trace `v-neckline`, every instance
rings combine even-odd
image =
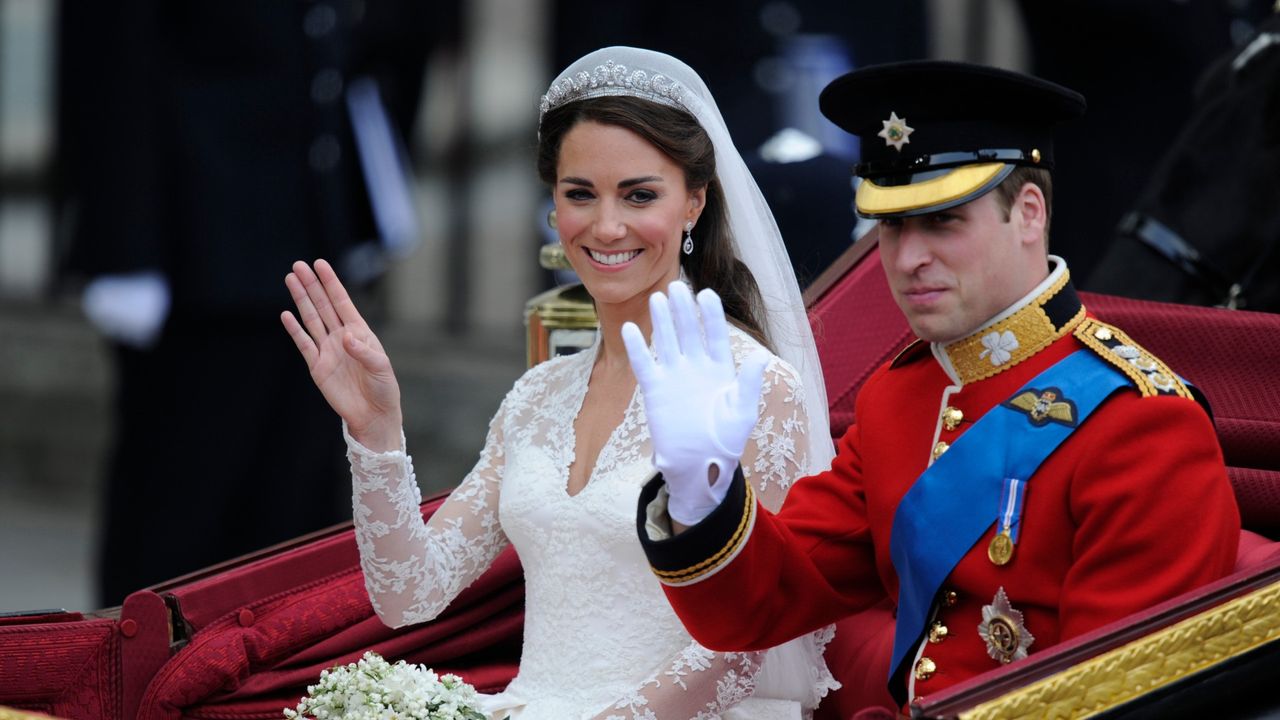
[[[585,399],[589,389],[591,374],[600,351],[601,339],[598,333],[596,339],[589,350],[581,354],[587,355],[584,372],[579,373],[576,386],[577,394],[572,413],[568,417],[566,434],[570,440],[562,464],[562,476],[559,487],[565,498],[572,500],[582,495],[598,481],[596,477],[601,458],[617,443],[617,434],[631,416],[639,394],[639,384],[635,386],[619,421],[610,432],[604,443],[600,447],[587,474],[586,481],[576,493],[569,493],[569,485],[572,469],[577,459],[578,443],[576,424],[585,404]]]

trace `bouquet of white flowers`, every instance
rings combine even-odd
[[[485,720],[485,716],[478,708],[478,697],[474,688],[453,674],[439,675],[422,665],[408,664],[401,660],[391,664],[374,652],[368,652],[356,663],[341,665],[322,671],[319,683],[308,687],[308,693],[294,709],[285,708],[284,715],[287,720],[310,718],[317,720]]]

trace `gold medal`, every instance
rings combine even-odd
[[[1014,545],[1009,530],[1005,529],[994,537],[990,543],[988,549],[988,557],[996,566],[1002,566],[1009,563],[1014,553]]]

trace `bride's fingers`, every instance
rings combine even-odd
[[[298,310],[298,315],[307,332],[314,338],[323,338],[328,334],[322,320],[297,274],[298,266],[305,267],[304,263],[299,262],[295,264],[295,271],[288,274],[285,279],[285,283]]]
[[[319,258],[314,265],[315,272],[326,292],[337,315],[344,325],[365,325],[362,317],[336,273],[328,262]]]
[[[342,327],[342,323],[335,310],[325,288],[321,283],[312,268],[305,263],[295,263],[294,272],[300,280],[325,327],[331,332],[336,331]]]
[[[344,347],[349,355],[356,359],[365,370],[374,373],[384,372],[388,369],[389,361],[384,354],[373,349],[370,344],[357,338],[351,332],[345,332],[343,339]]]
[[[289,335],[302,355],[309,368],[313,366],[318,356],[318,349],[309,334],[305,331],[290,311],[283,311],[280,317],[281,321]]]

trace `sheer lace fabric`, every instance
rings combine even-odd
[[[650,440],[638,391],[601,452],[586,486],[575,496],[567,493],[568,472],[575,455],[573,423],[582,405],[597,348],[537,365],[517,381],[493,419],[478,464],[426,524],[419,514],[420,497],[409,456],[403,451],[374,453],[347,436],[353,474],[355,527],[367,589],[380,618],[393,627],[434,619],[458,593],[483,572],[507,543],[514,543],[525,571],[526,615],[522,658],[518,675],[504,692],[486,699],[494,718],[734,718],[797,718],[835,684],[819,655],[827,635],[802,647],[758,653],[713,653],[693,642],[669,606],[635,538],[635,514],[639,489],[652,473]],[[804,391],[791,367],[775,358],[766,373],[760,418],[741,465],[767,508],[778,509],[792,480],[808,471]],[[801,672],[803,690],[770,699],[752,697],[764,663],[786,673]],[[735,357],[738,361],[760,346],[736,329],[731,333]],[[786,652],[788,659],[771,662],[765,656]]]

